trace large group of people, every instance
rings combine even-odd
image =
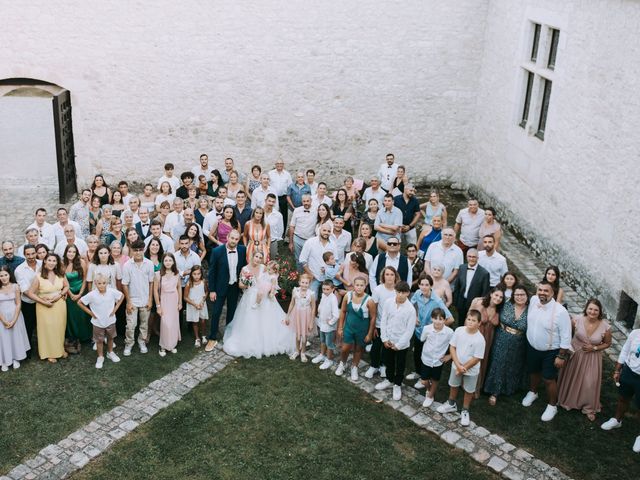
[[[457,396],[462,387],[461,424],[470,425],[470,405],[485,395],[490,405],[526,389],[522,405],[529,407],[538,399],[540,386],[545,385],[546,406],[540,420],[551,421],[560,408],[580,410],[592,422],[600,410],[603,353],[611,344],[611,332],[598,299],[589,299],[582,314],[571,318],[564,305],[559,269],[551,265],[533,291],[527,290],[500,252],[502,230],[493,208],[482,209],[474,197],[453,217],[434,190],[421,205],[406,169],[390,153],[369,183],[349,177],[332,194],[313,169],[290,173],[280,158],[269,172],[254,164],[247,175],[237,171],[232,158],[225,158],[222,168],[212,168],[205,153],[194,168],[177,176],[168,162],[158,180],[144,185],[141,194],[130,193],[128,181],[120,181],[112,188],[99,173],[68,210],[62,206],[55,211],[56,223],[47,223],[47,208],[38,208],[33,223],[24,229],[25,241],[19,247],[9,240],[3,241],[0,262],[0,365],[3,372],[17,368],[35,349],[40,359],[53,363],[90,345],[97,353],[96,368],[103,369],[105,358],[119,363],[115,338],[124,335],[122,355],[147,354],[151,336],[158,335],[158,356],[176,353],[189,324],[194,347],[212,351],[219,340],[222,314],[226,305],[226,325],[222,335],[223,349],[234,356],[257,357],[282,354],[343,376],[347,369],[352,380],[358,380],[361,360],[367,355],[370,367],[363,373],[368,380],[377,377],[376,390],[392,389],[393,399],[400,400],[404,387],[425,390],[424,408],[433,404],[444,366],[450,363],[449,395],[437,409],[442,413],[458,411]],[[604,431],[619,427],[632,397],[640,407],[640,330],[631,333],[622,351],[614,375],[620,398],[615,417],[602,424]],[[299,272],[285,311],[278,300],[281,258],[292,254]],[[319,335],[320,353],[309,360],[307,354],[310,338]],[[632,448],[640,452],[640,435]]]

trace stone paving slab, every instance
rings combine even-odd
[[[180,400],[183,396],[202,382],[224,368],[234,358],[225,354],[219,345],[213,353],[201,353],[188,362],[183,363],[173,371],[161,378],[152,382],[120,405],[102,414],[55,444],[48,445],[37,454],[14,468],[5,476],[0,477],[0,480],[63,479],[78,470],[103,453],[115,443],[149,420],[163,409]]]

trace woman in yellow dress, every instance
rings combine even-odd
[[[64,348],[67,310],[66,303],[66,298],[69,286],[65,276],[60,258],[55,253],[48,253],[43,261],[40,274],[35,278],[27,295],[36,302],[37,331],[39,355],[41,359],[46,359],[51,363],[56,363],[58,358],[64,358],[68,356]]]

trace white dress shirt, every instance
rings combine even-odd
[[[23,302],[31,304],[35,303],[32,299],[24,294],[29,290],[34,279],[41,269],[42,261],[40,260],[36,260],[35,271],[28,265],[27,261],[22,262],[15,270],[14,273],[17,283],[22,293],[21,298]]]
[[[176,264],[183,287],[186,286],[190,274],[190,270],[196,265],[201,265],[201,260],[199,256],[193,250],[189,249],[186,256],[183,255],[181,250],[175,251],[175,258]]]
[[[175,248],[174,241],[166,234],[162,233],[158,238],[163,247],[164,253],[175,253]],[[145,245],[145,250],[150,242],[154,237],[149,235],[144,241]]]
[[[543,306],[537,296],[533,296],[530,301],[528,309],[527,322],[527,339],[532,347],[539,351],[547,351],[557,349],[569,349],[571,345],[572,329],[571,321],[567,310],[553,299]]]
[[[340,311],[337,298],[334,293],[328,295],[322,294],[320,300],[317,310],[318,314],[317,323],[318,328],[323,332],[328,332],[335,331],[338,318],[339,318]]]
[[[451,275],[453,271],[458,269],[460,265],[464,262],[462,251],[457,245],[453,244],[448,248],[445,249],[442,243],[442,239],[441,241],[433,242],[428,248],[424,258],[425,262],[429,262],[430,266],[437,265],[439,264],[444,266],[444,272],[443,277],[446,279]]]
[[[157,185],[157,189],[159,190],[163,182],[167,182],[170,184],[172,191],[173,195],[180,186],[180,180],[177,176],[167,177],[166,175],[162,175],[158,181]]]
[[[52,224],[46,222],[40,227],[34,222],[25,229],[26,230],[33,228],[37,229],[39,233],[39,242],[46,244],[49,249],[53,249],[55,245],[56,241],[56,237],[55,230]]]
[[[64,231],[64,227],[59,223],[61,222],[57,222],[53,224],[56,240],[56,244],[64,241],[66,237],[65,238]],[[82,231],[80,224],[72,220],[68,220],[68,224],[74,226],[75,234],[77,238],[83,238]]]
[[[183,212],[179,213],[175,211],[171,211],[167,216],[164,223],[163,230],[164,233],[171,233],[172,229],[179,223],[184,224]]]
[[[635,329],[630,334],[623,346],[618,359],[618,363],[625,365],[625,364],[636,374],[640,375],[640,357],[637,352],[640,352],[640,329]]]
[[[380,179],[382,188],[389,192],[393,184],[394,179],[396,178],[398,166],[395,162],[389,166],[385,161],[380,167],[378,171],[378,176]]]
[[[350,249],[352,238],[351,233],[343,229],[340,236],[336,236],[333,232],[330,235],[330,240],[335,244],[336,250],[336,259],[337,263],[341,263],[344,261],[346,253],[350,251]]]
[[[467,298],[468,292],[472,281],[477,270],[477,265],[474,267],[467,267],[466,278],[466,283],[464,295],[464,298]]]
[[[276,169],[272,169],[268,174],[270,178],[270,185],[275,191],[277,196],[286,196],[288,188],[293,182],[292,178],[289,172],[283,169],[280,173]]]
[[[77,247],[79,255],[83,256],[88,252],[88,246],[86,242],[80,238],[76,237],[72,243]],[[66,238],[63,241],[58,243],[54,249],[54,253],[62,257],[67,246],[68,242]]]
[[[449,343],[454,333],[452,329],[446,325],[439,331],[435,330],[433,323],[424,327],[420,337],[420,341],[424,342],[421,358],[423,364],[430,367],[437,367],[442,365],[441,358],[446,355],[449,347]]]
[[[219,220],[218,213],[214,208],[205,215],[203,220],[202,231],[205,237],[208,237],[211,231],[215,231]]]
[[[312,202],[312,210],[317,211],[319,205],[324,203],[326,205],[330,208],[331,208],[333,201],[328,195],[323,195],[325,196],[321,199],[314,193],[312,193],[312,198],[311,196]]]
[[[394,288],[389,289],[383,284],[379,284],[373,289],[371,297],[374,302],[377,305],[376,318],[375,324],[376,328],[380,328],[386,302],[391,299],[395,299],[396,294]]]
[[[229,272],[229,285],[233,285],[238,281],[237,274],[238,257],[237,246],[234,250],[230,250],[227,245],[226,252],[227,257]]]
[[[271,241],[277,241],[283,239],[284,229],[283,215],[279,211],[273,210],[267,215],[265,215],[265,221],[270,227],[270,231]]]
[[[384,311],[381,322],[381,341],[384,343],[388,341],[394,344],[398,350],[403,350],[409,348],[411,338],[415,328],[417,317],[416,310],[407,298],[402,304],[397,304],[395,297],[386,301],[384,305]]]
[[[498,252],[494,251],[492,255],[488,255],[487,252],[484,250],[478,252],[478,264],[487,270],[490,275],[490,286],[494,287],[500,282],[502,277],[508,270],[506,258]]]
[[[369,200],[373,199],[377,200],[380,207],[382,208],[384,197],[386,193],[382,188],[378,188],[375,192],[372,187],[367,187],[363,194],[363,199],[364,203],[368,206]]]
[[[322,268],[325,265],[322,257],[325,252],[331,252],[337,256],[335,245],[330,241],[323,245],[321,241],[320,237],[312,237],[304,243],[299,259],[300,264],[307,265],[316,280],[322,281],[323,277]]]
[[[262,185],[260,185],[252,192],[251,197],[251,209],[253,210],[258,207],[264,207],[267,195],[271,193],[278,196],[276,191],[273,187],[269,185],[266,190],[262,188]],[[276,210],[280,208],[279,207],[277,201],[273,208]]]
[[[315,230],[317,215],[312,209],[308,210],[301,206],[294,209],[290,222],[290,226],[294,227],[294,234],[302,239],[307,240],[315,236]]]

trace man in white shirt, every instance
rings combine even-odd
[[[392,188],[394,179],[396,178],[398,166],[395,162],[395,157],[393,153],[388,153],[386,156],[386,162],[381,165],[378,172],[378,176],[381,182],[381,185],[384,190],[389,193]]]
[[[309,169],[305,172],[306,176],[306,182],[310,189],[312,196],[316,196],[317,189],[319,184],[315,181],[315,177],[316,173],[313,169]]]
[[[29,245],[37,246],[39,239],[39,231],[35,228],[27,228],[25,231],[25,243],[18,248],[16,254],[21,257],[26,258],[24,254],[24,249]]]
[[[192,268],[197,265],[201,265],[201,259],[194,251],[190,249],[190,240],[188,236],[182,235],[179,239],[179,249],[175,254],[176,267],[177,267],[181,281],[182,288],[185,287],[189,278]]]
[[[545,422],[551,421],[557,413],[557,399],[558,395],[557,384],[558,370],[564,366],[568,357],[568,352],[571,346],[572,326],[569,315],[565,308],[554,300],[554,288],[545,278],[539,284],[537,288],[537,295],[532,297],[529,304],[527,318],[527,370],[530,376],[530,390],[522,401],[522,406],[529,407],[538,397],[537,390],[541,379],[544,380],[547,396],[547,406],[541,418]]]
[[[387,243],[388,248],[386,252],[380,252],[373,261],[369,270],[369,279],[371,292],[377,286],[383,268],[389,266],[395,268],[401,280],[407,282],[410,286],[413,281],[413,275],[411,266],[408,258],[400,253],[400,240],[392,236]]]
[[[191,170],[196,180],[198,179],[199,175],[205,175],[205,178],[209,178],[210,168],[208,162],[208,155],[203,153],[199,158],[199,164],[195,166]]]
[[[327,185],[323,182],[318,182],[316,190],[316,194],[312,193],[312,210],[317,211],[317,209],[320,204],[324,204],[331,208],[333,202],[331,198],[327,194]]]
[[[379,205],[383,204],[384,197],[386,193],[381,187],[380,178],[373,176],[370,181],[371,186],[367,187],[364,192],[362,197],[366,206],[370,200],[373,198],[377,200]]]
[[[56,237],[53,225],[46,222],[47,211],[43,208],[38,208],[35,213],[35,221],[26,228],[34,228],[38,230],[39,236],[38,243],[45,243],[50,250],[54,248],[56,240]]]
[[[469,248],[477,246],[479,241],[479,234],[480,228],[484,220],[484,210],[479,208],[478,199],[472,198],[468,200],[468,207],[460,210],[456,218],[456,222],[454,226],[455,232],[460,234],[459,240],[455,243],[462,249],[464,255]]]
[[[443,265],[445,269],[443,276],[451,285],[457,276],[459,266],[464,262],[463,254],[460,248],[454,244],[455,236],[454,228],[447,227],[442,230],[442,240],[432,243],[427,250],[424,258],[425,262],[424,271],[431,276],[431,265]]]
[[[345,230],[344,229],[344,218],[340,217],[336,217],[333,222],[333,229],[329,239],[334,243],[336,252],[336,261],[340,264],[344,263],[345,255],[350,249],[352,238],[351,233]]]
[[[495,250],[495,237],[491,234],[483,236],[483,242],[484,250],[478,252],[478,263],[490,273],[490,287],[494,287],[501,281],[502,277],[508,270],[507,262],[505,257]]]
[[[287,192],[289,187],[293,182],[291,175],[284,168],[284,162],[281,158],[275,161],[275,169],[269,171],[270,184],[273,188],[278,199],[278,209],[282,214],[285,227],[286,230],[288,223],[288,211]]]
[[[30,345],[34,345],[33,340],[33,334],[36,324],[36,316],[35,301],[30,298],[25,294],[30,288],[33,281],[40,271],[42,261],[36,259],[36,251],[35,246],[30,244],[24,246],[23,255],[26,261],[17,266],[14,272],[16,281],[19,286],[22,293],[21,298],[21,311],[23,315],[28,338]],[[27,357],[31,359],[31,354],[34,349],[32,348],[27,352]]]
[[[271,241],[270,248],[270,259],[275,259],[278,254],[278,246],[280,241],[282,241],[284,233],[284,227],[282,214],[275,209],[277,205],[277,198],[275,194],[269,193],[266,198],[264,206],[264,215],[265,221],[270,227],[270,237]]]
[[[164,175],[160,177],[157,183],[157,189],[160,190],[161,184],[165,181],[169,183],[174,194],[180,186],[180,179],[174,175],[174,167],[173,163],[166,163],[164,166]]]
[[[145,240],[150,234],[150,218],[148,208],[144,207],[140,207],[138,211],[139,215],[140,221],[135,224],[135,228],[141,240]]]
[[[128,207],[130,202],[132,198],[139,198],[129,192],[129,186],[127,182],[125,181],[120,181],[118,184],[118,190],[120,191],[122,198],[122,203],[126,206]]]
[[[134,226],[135,226],[136,223],[140,222],[139,210],[140,208],[140,202],[139,198],[134,196],[129,201],[128,208],[124,211],[132,213]]]
[[[336,255],[335,245],[330,240],[331,228],[325,223],[320,229],[319,236],[311,238],[305,242],[298,259],[299,263],[307,274],[313,277],[310,287],[316,298],[318,297],[319,289],[324,277],[322,269],[324,266],[323,254],[326,252],[331,252]]]
[[[71,224],[74,228],[78,238],[82,238],[82,230],[80,224],[72,220],[69,220],[69,216],[66,208],[61,207],[57,210],[56,215],[58,222],[53,224],[56,240],[56,244],[65,241],[64,228],[67,224]]]
[[[217,194],[217,198],[221,198],[223,201],[223,207],[229,206],[233,206],[232,207],[236,205],[236,203],[234,199],[228,197],[228,191],[227,187],[223,186],[219,186]]]
[[[302,198],[302,206],[298,207],[293,211],[289,232],[289,249],[294,254],[294,258],[298,261],[305,242],[309,239],[315,236],[315,229],[317,217],[316,213],[311,210],[311,195],[305,194]],[[300,262],[298,264],[299,270],[301,267]]]
[[[69,215],[70,219],[78,223],[81,228],[81,237],[84,238],[90,234],[90,230],[89,217],[90,217],[89,204],[91,197],[91,190],[87,189],[83,189],[77,202],[72,205]]]
[[[162,232],[162,227],[161,222],[157,220],[152,220],[150,228],[151,234],[144,240],[144,244],[145,250],[153,238],[158,239],[163,247],[164,253],[174,253],[175,249],[174,243],[172,239],[167,235]]]
[[[183,210],[183,221],[181,224],[180,222],[173,226],[170,236],[175,241],[181,237],[186,231],[186,226],[195,223],[195,216],[194,212],[191,208],[187,208]],[[198,229],[201,239],[203,239],[201,230],[198,224]]]
[[[78,251],[78,255],[84,256],[88,250],[88,246],[86,242],[82,239],[77,237],[74,226],[69,224],[65,226],[63,231],[64,233],[65,239],[57,244],[53,252],[62,258],[65,250],[68,245],[75,245]]]
[[[217,225],[219,220],[219,213],[214,208],[205,215],[203,222],[202,228],[202,232],[205,238],[209,238],[210,239],[213,234],[216,230]]]
[[[184,225],[183,213],[184,205],[184,201],[180,198],[175,198],[173,201],[173,211],[168,214],[166,220],[165,218],[164,226],[162,230],[165,234],[170,234],[173,228],[179,223]]]
[[[270,193],[277,197],[276,190],[270,186],[270,178],[268,173],[263,172],[260,177],[260,186],[255,189],[254,190],[251,195],[251,209],[254,210],[258,207],[264,207],[267,195]],[[278,210],[278,206],[276,202],[275,209]]]

